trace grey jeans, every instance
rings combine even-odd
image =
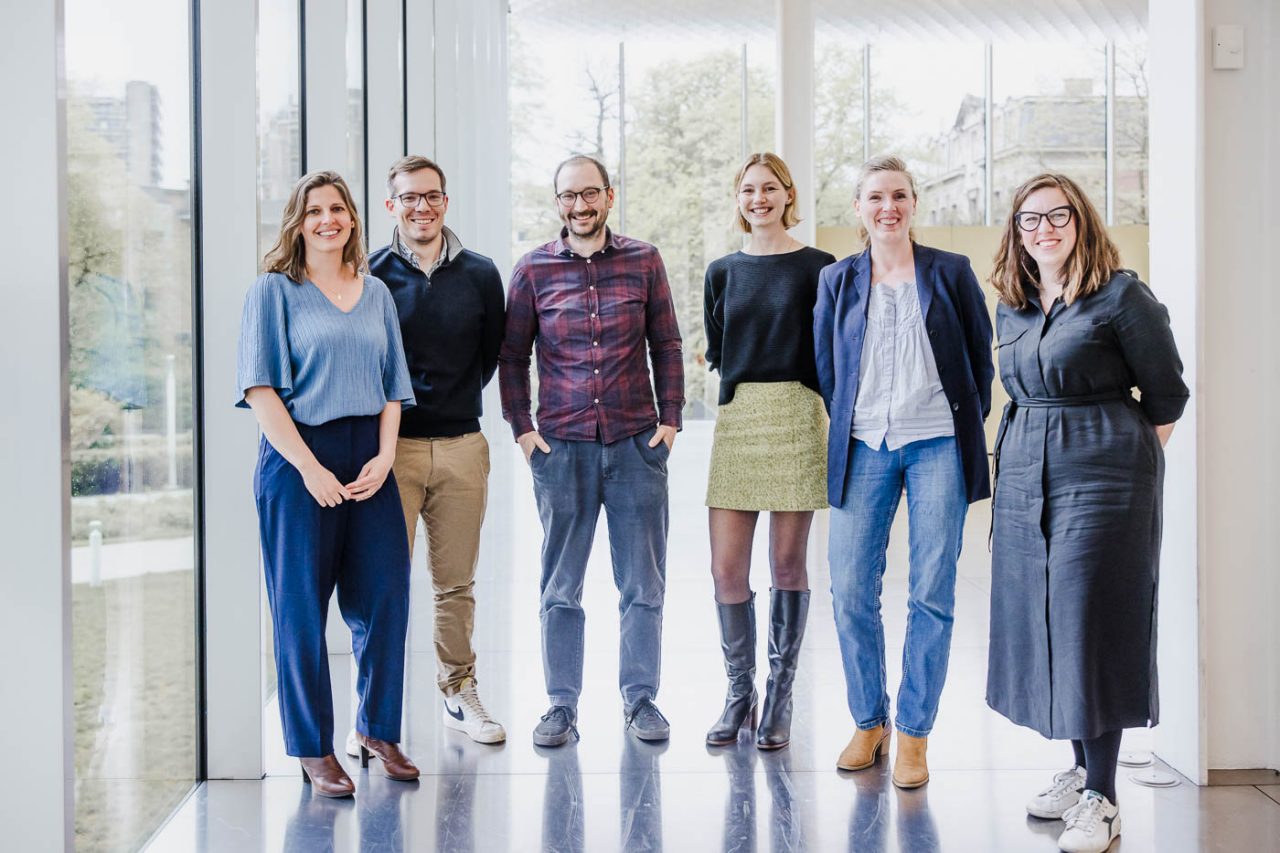
[[[576,708],[582,685],[584,630],[584,612],[580,604],[586,569],[601,507],[606,513],[615,584],[620,592],[619,686],[628,711],[643,699],[656,697],[660,674],[662,611],[665,592],[665,567],[668,527],[667,446],[647,447],[655,431],[651,430],[607,445],[594,441],[572,441],[544,437],[551,448],[549,455],[536,449],[530,461],[536,499],[544,531],[541,583],[542,652],[547,693],[552,704]]]

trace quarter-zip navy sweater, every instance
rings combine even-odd
[[[373,253],[369,260],[370,272],[386,284],[394,299],[400,323],[407,364],[417,405],[401,413],[400,436],[426,438],[452,437],[479,431],[482,408],[481,391],[494,375],[504,328],[504,292],[499,272],[491,259],[465,249],[435,270],[430,279],[388,246]]]

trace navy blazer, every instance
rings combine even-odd
[[[994,368],[992,356],[992,327],[984,296],[967,257],[917,244],[913,247],[917,289],[921,310],[945,395],[951,406],[969,503],[990,497],[990,477],[983,422],[990,412]],[[871,285],[871,257],[867,250],[825,267],[820,274],[815,317],[815,349],[820,389],[830,417],[828,448],[828,499],[832,506],[843,507],[846,472],[853,440],[851,434]]]

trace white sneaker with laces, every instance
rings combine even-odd
[[[1026,811],[1034,817],[1053,820],[1060,819],[1067,810],[1078,802],[1085,786],[1086,778],[1085,770],[1077,766],[1054,775],[1052,784],[1040,792],[1026,804]]]
[[[1120,834],[1121,826],[1118,807],[1098,792],[1086,790],[1077,804],[1069,809],[1063,816],[1066,823],[1066,830],[1058,837],[1059,848],[1066,853],[1103,853]]]
[[[476,742],[488,744],[504,742],[506,738],[505,729],[490,716],[479,698],[475,681],[467,677],[455,694],[444,696],[443,723],[445,727],[463,732]]]

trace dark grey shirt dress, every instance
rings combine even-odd
[[[1153,425],[1173,423],[1181,415],[1189,396],[1166,310],[1133,272],[1120,271],[1098,291],[1068,306],[1060,299],[1045,316],[1034,293],[1021,311],[1001,304],[996,312],[1000,379],[1012,399],[1003,416],[995,449],[996,481],[993,501],[992,584],[987,702],[1012,721],[1055,739],[1086,739],[1120,728],[1154,725],[1158,719],[1156,664],[1156,601],[1161,533],[1164,457]]]

